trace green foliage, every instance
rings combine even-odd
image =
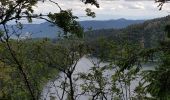
[[[0,24],[6,24],[8,21],[13,20],[19,20],[23,17],[20,16],[24,16],[23,15],[27,17],[25,18],[29,19],[27,20],[31,22],[32,21],[31,17],[34,11],[32,7],[39,1],[35,0],[1,0],[0,3],[1,5],[0,10],[1,8],[0,17]]]
[[[95,12],[92,12],[92,10],[88,8],[86,8],[85,12],[86,10],[86,15],[89,16],[93,17],[92,18],[96,17],[95,14]]]
[[[83,81],[83,84],[81,84],[82,93],[83,93],[90,96],[91,99],[94,100],[107,98],[107,93],[109,93],[109,89],[107,88],[109,77],[104,76],[104,72],[105,72],[107,68],[105,68],[106,66],[103,67],[97,66],[94,65],[89,71],[88,73],[79,73],[80,79],[84,80]]]
[[[51,52],[52,49],[49,49],[49,45],[50,47],[52,43],[44,40],[40,41],[29,41],[25,40],[18,42],[14,40],[13,41],[11,40],[10,44],[13,49],[18,60],[22,63],[23,69],[26,74],[31,85],[31,89],[34,91],[34,95],[35,95],[37,99],[39,98],[43,88],[49,80],[53,78],[57,75],[58,71],[52,68],[48,67],[48,63],[46,63],[46,59],[44,59],[46,55],[46,52]],[[2,69],[1,71],[5,74],[3,75],[8,75],[9,78],[3,76],[1,81],[2,81],[4,85],[2,87],[0,86],[3,90],[3,94],[0,98],[7,98],[15,100],[27,100],[31,99],[30,94],[27,90],[25,86],[25,84],[23,80],[23,77],[20,73],[16,66],[18,66],[16,64],[11,57],[8,50],[6,50],[5,46],[2,42],[1,45],[1,52],[0,57],[4,63],[4,67],[2,67],[3,71]],[[3,70],[8,70],[8,73],[6,73],[7,72]],[[7,69],[11,69],[11,71],[9,70]],[[10,88],[10,89],[7,88],[11,87]]]
[[[4,36],[4,32],[0,30],[0,37]]]
[[[89,4],[94,5],[98,8],[99,8],[99,4],[98,4],[97,0],[80,0],[86,4]]]
[[[170,90],[169,92],[170,88],[169,86],[170,82],[170,66],[169,68],[170,62],[170,53],[169,44],[170,42],[168,41],[166,41],[161,43],[160,48],[158,52],[160,53],[159,60],[160,58],[159,64],[155,70],[149,71],[144,72],[144,77],[145,75],[144,79],[146,80],[145,82],[149,83],[146,87],[148,93],[149,93],[155,98],[159,100],[169,100],[170,98]]]
[[[103,37],[98,38],[97,40],[91,41],[87,41],[87,44],[91,50],[92,56],[94,56],[98,58],[102,61],[108,61],[112,59],[112,60],[116,59],[114,55],[116,55],[118,48],[115,42],[113,41],[109,41]]]
[[[108,98],[107,96],[110,95],[112,99],[119,100],[126,100],[134,98],[138,98],[138,96],[132,93],[131,94],[131,89],[132,81],[137,80],[139,76],[138,73],[140,69],[141,65],[140,66],[141,59],[141,55],[139,55],[140,50],[141,52],[140,46],[136,44],[132,44],[131,42],[127,41],[121,41],[122,43],[117,44],[116,42],[112,41],[108,41],[103,38],[98,39],[100,40],[95,44],[89,46],[95,47],[96,45],[96,50],[92,50],[92,54],[96,57],[98,57],[99,61],[95,63],[93,61],[94,65],[91,69],[90,69],[88,73],[80,73],[80,78],[84,81],[82,85],[81,86],[82,89],[85,93],[85,95],[90,95],[91,99],[93,100],[97,99]],[[105,61],[109,63],[108,65],[103,66],[101,62]],[[142,97],[144,98],[145,95],[140,96]],[[141,95],[138,91],[137,94]]]
[[[80,25],[76,20],[78,17],[74,16],[73,15],[71,11],[72,10],[63,10],[61,11],[59,12],[61,13],[57,13],[51,14],[51,12],[48,16],[56,25],[63,29],[64,33],[64,34],[67,38],[68,33],[74,34],[75,35],[79,37],[83,37],[83,30]]]
[[[167,37],[170,38],[170,25],[168,25],[165,27],[165,31],[167,32]]]

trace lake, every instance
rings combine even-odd
[[[52,80],[49,82],[47,84],[44,88],[42,94],[42,100],[50,100],[50,98],[56,100],[61,100],[58,97],[62,98],[61,97],[62,93],[63,93],[61,89],[60,90],[60,85],[64,80],[65,75],[62,73],[60,73],[60,76],[53,80]],[[73,79],[73,80],[77,78],[78,77],[78,73],[88,73],[90,68],[91,69],[94,65],[94,64],[98,64],[99,60],[95,58],[90,58],[85,57],[81,58],[77,64],[76,68],[73,74],[74,74]],[[129,87],[131,87],[130,91],[133,93],[135,88],[138,84],[141,78],[137,78],[137,79],[131,82],[131,86]],[[77,94],[81,92],[80,85],[84,82],[81,80],[76,81],[78,80],[74,81],[76,84],[76,90],[75,94]],[[140,70],[153,70],[154,68],[155,67],[151,67],[149,66],[153,66],[152,62],[151,64],[147,64],[143,65],[142,69]],[[111,79],[111,77],[114,72],[113,70],[108,70],[104,72],[103,75],[108,77],[108,79]],[[89,97],[86,95],[81,96],[77,97],[77,100],[88,100]],[[100,63],[101,64],[98,66],[104,67],[102,66],[109,65],[109,63]],[[106,86],[106,88],[110,88],[110,86]],[[66,100],[66,96],[65,95],[64,100]],[[108,94],[108,98],[112,98],[109,96]]]

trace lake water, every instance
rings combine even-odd
[[[62,73],[61,72],[60,77],[57,78],[52,81],[51,81],[45,86],[43,91],[42,94],[42,100],[50,100],[50,98],[53,98],[55,100],[61,100],[58,97],[62,98],[61,97],[62,93],[63,93],[59,86],[63,82],[65,78],[64,79],[64,74]],[[88,73],[90,68],[91,69],[94,65],[95,62],[97,65],[98,60],[95,58],[90,59],[85,57],[81,58],[77,64],[76,68],[73,74],[74,74],[73,80],[75,77],[76,79],[78,75],[76,74],[81,73]],[[75,80],[76,86],[76,90],[75,94],[79,94],[81,91],[82,90],[78,87],[84,82],[80,80],[76,81]],[[131,82],[131,90],[129,91],[134,92],[134,89],[138,84],[140,80],[140,78],[137,79]],[[108,79],[112,77],[110,76],[115,72],[111,70],[110,70],[103,72],[103,75],[108,77]],[[151,64],[148,66],[148,63],[147,65],[143,65],[142,70],[152,70],[155,68],[153,67],[148,67],[150,66],[154,66]],[[80,96],[75,100],[88,100],[88,98],[90,97],[82,95],[84,96]],[[100,63],[101,68],[102,67],[109,64],[110,63]],[[65,95],[64,100],[66,100],[66,96]],[[106,88],[110,88],[108,85]],[[110,98],[109,95],[108,98]]]

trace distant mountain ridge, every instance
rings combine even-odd
[[[105,20],[101,21],[97,20],[87,21],[80,21],[81,26],[84,27],[85,32],[86,31],[90,28],[94,30],[101,29],[107,29],[112,28],[117,29],[124,28],[130,25],[135,24],[143,23],[145,21],[143,20],[129,20],[122,18],[121,19],[113,20]],[[28,33],[32,34],[32,38],[40,38],[45,37],[52,38],[56,38],[61,30],[59,27],[53,26],[48,22],[43,22],[45,23],[37,24],[25,24],[24,23],[22,32],[24,33]]]
[[[98,29],[107,29],[112,28],[117,29],[124,28],[130,25],[135,24],[142,23],[146,20],[129,20],[122,18],[121,19],[113,20],[107,20],[99,21],[95,20],[89,21],[81,21],[80,24],[86,29],[90,27],[93,27],[91,28],[95,30]]]

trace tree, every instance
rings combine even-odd
[[[40,14],[41,15],[34,14],[34,11],[33,6],[35,6],[38,2],[39,0],[1,0],[0,3],[0,25],[4,26],[3,27],[3,29],[1,29],[1,42],[7,45],[7,50],[8,50],[12,58],[17,66],[16,66],[19,71],[19,72],[23,78],[23,82],[24,81],[33,100],[35,100],[36,99],[35,94],[34,94],[32,89],[31,88],[31,82],[29,82],[28,77],[26,73],[23,69],[24,65],[23,67],[22,61],[21,63],[20,60],[17,55],[16,52],[10,43],[11,35],[11,34],[13,35],[14,33],[10,33],[8,27],[7,28],[7,23],[12,20],[15,20],[17,25],[22,23],[18,22],[22,19],[20,18],[28,18],[26,19],[30,22],[32,22],[32,18],[37,18],[44,19],[54,24],[56,24],[60,27],[63,28],[65,33],[69,32],[73,34],[73,33],[80,37],[82,33],[82,31],[80,25],[73,19],[77,18],[73,16],[71,12],[66,10],[64,12],[59,5],[58,4],[58,3],[51,1],[53,0],[48,0],[51,2],[56,4],[60,10],[60,12],[58,13],[53,14],[49,13],[48,15],[44,15]],[[89,3],[96,6],[96,7],[100,7],[99,6],[96,0],[82,0],[85,4],[89,4]],[[69,20],[64,20],[60,18],[62,18],[61,15],[66,15],[63,17]],[[43,18],[45,17],[43,16],[48,16],[50,19]],[[42,2],[45,2],[45,0],[42,0]],[[86,12],[90,13],[92,12],[88,11]],[[22,27],[21,27],[18,29],[22,29]],[[15,30],[13,31],[15,32]],[[71,28],[73,29],[70,29]]]
[[[155,2],[159,3],[158,8],[159,6],[159,10],[162,10],[163,5],[168,2],[170,1],[170,0],[155,0]]]
[[[167,37],[170,38],[170,25],[167,25],[165,28],[165,32],[167,32]]]
[[[103,39],[98,39],[100,40],[97,45],[97,54],[94,50],[95,54],[94,56],[92,52],[92,58],[90,59],[93,65],[92,64],[91,70],[90,68],[88,72],[84,72],[80,73],[79,72],[80,80],[83,80],[82,84],[80,85],[81,89],[81,95],[84,95],[91,100],[107,100],[111,99],[118,100],[126,100],[130,99],[137,97],[138,100],[137,94],[139,94],[139,92],[136,94],[131,92],[134,90],[133,81],[138,80],[139,80],[140,75],[137,74],[139,74],[140,64],[141,57],[132,57],[137,54],[140,49],[140,46],[136,45],[133,44],[133,46],[127,41],[121,41],[124,43],[118,44],[112,41],[108,41]],[[97,62],[93,57],[97,57],[98,58]],[[109,50],[106,49],[109,47]],[[103,62],[107,62],[106,64]],[[106,53],[102,53],[105,52],[106,50]],[[94,45],[93,48],[95,47]]]
[[[170,64],[169,60],[170,58],[169,54],[170,54],[169,50],[170,52],[169,43],[170,43],[169,40],[168,40],[161,42],[160,46],[162,47],[157,51],[160,53],[160,59],[159,63],[160,62],[156,69],[152,71],[148,71],[144,72],[144,74],[145,78],[143,78],[147,81],[144,81],[149,83],[147,86],[146,83],[145,83],[147,91],[148,92],[155,98],[161,100],[169,100],[170,98],[170,94],[169,96],[170,92],[169,89],[170,89],[169,85],[170,83],[170,79],[169,74],[170,70],[169,66]]]
[[[47,50],[46,54],[49,54],[45,56],[47,60],[46,62],[49,66],[50,67],[55,69],[59,71],[60,73],[57,79],[57,83],[56,85],[54,81],[51,82],[56,89],[57,96],[56,98],[60,100],[65,100],[66,98],[70,100],[76,100],[77,91],[76,90],[77,84],[74,82],[76,81],[74,76],[76,67],[78,67],[77,64],[80,59],[86,54],[86,46],[85,46],[83,41],[77,38],[75,38],[69,37],[69,38],[59,41],[56,43],[55,48],[50,48],[53,49],[52,52],[48,52]]]
[[[49,79],[53,78],[58,74],[58,70],[53,69],[49,67],[46,67],[49,65],[44,61],[45,51],[50,51],[48,52],[52,51],[48,49],[51,45],[52,43],[48,41],[44,40],[39,40],[35,41],[31,40],[24,40],[17,42],[19,41],[13,40],[12,42],[12,39],[9,43],[11,44],[11,46],[15,52],[16,57],[17,57],[19,62],[21,62],[23,67],[22,67],[27,77],[27,79],[29,82],[31,90],[32,90],[35,97],[35,99],[39,99],[41,97],[41,93],[45,84],[49,81]],[[2,72],[9,78],[3,77],[0,79],[2,82],[3,86],[1,87],[4,92],[2,97],[0,98],[3,99],[32,99],[29,92],[26,88],[27,88],[24,82],[22,80],[21,82],[22,76],[17,68],[17,64],[15,62],[12,58],[9,51],[7,50],[6,49],[6,45],[2,43],[1,44],[0,46],[1,50],[1,55],[0,53],[1,62],[5,63],[1,66]]]

